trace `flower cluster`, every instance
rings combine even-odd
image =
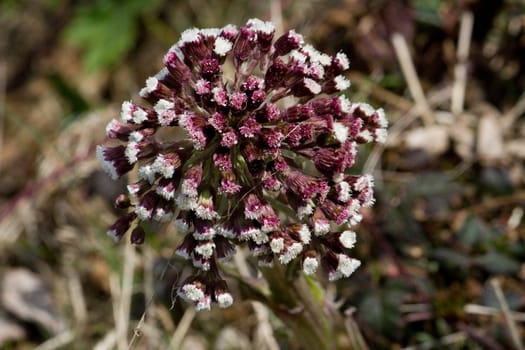
[[[213,302],[227,308],[233,301],[216,263],[233,255],[236,245],[246,244],[261,265],[270,265],[277,259],[282,265],[298,259],[306,274],[313,274],[320,265],[332,281],[348,276],[361,264],[347,252],[356,243],[356,233],[349,229],[361,219],[360,208],[373,205],[373,178],[369,175],[350,175],[346,172],[355,162],[357,144],[385,141],[387,123],[382,109],[376,110],[364,103],[352,103],[343,95],[332,95],[346,90],[350,84],[343,74],[349,65],[347,55],[339,53],[332,57],[304,43],[303,37],[292,30],[274,40],[275,28],[271,23],[252,18],[241,28],[229,25],[221,29],[190,29],[183,32],[180,39],[164,57],[164,67],[156,76],[148,78],[139,95],[150,104],[139,104],[129,101],[122,103],[121,120],[111,120],[106,129],[107,137],[115,141],[114,145],[98,146],[97,154],[105,170],[116,180],[137,166],[139,181],[128,186],[128,194],[119,196],[115,205],[129,211],[111,226],[108,234],[118,241],[129,229],[131,242],[139,244],[146,238],[142,223],[151,220],[162,222],[174,221],[178,232],[185,236],[176,252],[192,261],[196,273],[181,284],[178,294],[201,309],[208,309]]]

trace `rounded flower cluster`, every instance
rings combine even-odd
[[[179,234],[185,235],[176,252],[192,261],[196,273],[182,283],[177,293],[201,309],[208,309],[213,302],[227,308],[233,301],[216,263],[233,255],[236,245],[246,244],[261,265],[270,265],[276,260],[283,265],[298,259],[305,273],[313,274],[320,265],[332,280],[349,276],[361,263],[347,254],[356,242],[356,235],[350,227],[361,220],[359,209],[373,205],[373,178],[369,175],[350,175],[346,172],[355,162],[357,144],[385,141],[387,123],[382,109],[376,110],[364,103],[352,103],[343,95],[334,95],[348,88],[350,83],[343,74],[350,64],[344,53],[329,56],[304,43],[303,37],[292,30],[274,40],[275,27],[271,23],[252,18],[241,28],[229,25],[221,29],[190,29],[183,32],[180,39],[164,57],[164,68],[156,75],[147,79],[139,95],[149,103],[139,104],[129,101],[122,103],[121,120],[111,120],[106,129],[107,137],[114,140],[114,145],[98,146],[97,154],[105,170],[116,180],[137,166],[139,181],[128,186],[128,194],[117,197],[116,206],[129,211],[111,226],[108,234],[118,241],[129,229],[131,242],[141,244],[146,237],[141,223],[152,220],[160,222],[174,221]]]

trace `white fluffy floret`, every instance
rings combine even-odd
[[[359,260],[351,258],[344,254],[338,254],[338,264],[337,269],[329,274],[329,281],[335,281],[344,277],[348,277],[362,264]]]
[[[312,257],[306,257],[303,261],[303,271],[306,275],[310,275],[314,274],[317,270],[319,265],[319,263],[317,259]]]
[[[231,42],[225,38],[219,36],[215,39],[214,46],[214,51],[217,55],[221,56],[225,56],[232,48],[233,46],[232,42]]]
[[[112,131],[119,128],[121,125],[121,123],[115,119],[112,119],[106,126],[105,131],[107,136],[109,136]]]
[[[146,98],[149,94],[153,92],[157,89],[159,82],[157,78],[155,77],[149,77],[146,81],[146,86],[140,90],[139,95],[144,98]]]
[[[152,166],[153,165],[147,164],[140,167],[139,166],[138,172],[138,176],[142,179],[146,180],[147,181],[151,184],[155,181],[155,171]]]
[[[267,242],[268,242],[269,238],[266,232],[261,229],[254,232],[254,234],[252,234],[251,239],[257,244],[263,244]]]
[[[343,70],[347,70],[349,67],[349,60],[346,54],[340,52],[338,53],[337,53],[335,58],[336,58],[337,61],[341,66]]]
[[[303,224],[301,228],[298,233],[299,233],[299,236],[302,243],[306,245],[310,242],[311,238],[311,232],[307,225],[305,224]]]
[[[145,221],[151,218],[153,210],[152,208],[146,208],[146,207],[141,205],[137,205],[134,211],[137,216],[140,220]]]
[[[336,184],[337,195],[337,199],[342,202],[344,203],[348,202],[351,197],[351,189],[349,183],[345,181],[340,181],[340,182]]]
[[[350,230],[345,230],[347,231],[342,232],[339,238],[340,243],[346,248],[350,249],[354,247],[356,242],[356,234],[355,232]]]
[[[266,34],[271,34],[275,31],[275,27],[272,22],[268,21],[263,21],[259,19],[255,18],[248,20],[247,25],[249,27],[259,32]]]
[[[135,142],[141,142],[144,138],[144,134],[138,131],[134,131],[130,133],[128,137],[128,141]]]
[[[154,109],[157,114],[161,114],[165,112],[174,108],[174,103],[171,101],[165,99],[161,99],[154,105]]]
[[[231,294],[226,292],[217,295],[217,304],[222,308],[226,308],[231,306],[233,302],[233,298]]]
[[[309,56],[311,62],[317,62],[323,65],[323,66],[327,66],[331,64],[331,58],[330,56],[319,51],[309,44],[302,46],[302,51],[307,55]]]
[[[284,253],[282,253],[279,257],[279,261],[283,264],[287,264],[297,257],[301,252],[304,246],[300,243],[296,242],[287,247],[287,248]]]
[[[201,39],[200,34],[200,29],[196,28],[185,29],[181,34],[181,38],[179,42],[179,45],[183,46],[183,44],[188,43],[195,43],[199,41]]]
[[[211,208],[212,207],[197,204],[196,208],[195,209],[196,216],[204,220],[212,220],[218,216],[218,213]]]
[[[349,113],[351,109],[352,104],[351,103],[348,99],[347,97],[342,95],[338,97],[339,102],[341,110],[344,113]]]
[[[339,75],[334,78],[335,86],[335,87],[338,91],[342,91],[345,90],[349,88],[351,84],[349,80],[342,75]]]
[[[277,238],[275,238],[270,241],[270,247],[273,253],[278,254],[284,249],[284,239],[281,237]]]
[[[121,106],[121,117],[123,121],[128,122],[132,120],[132,109],[133,105],[131,101],[124,101]]]
[[[168,162],[163,154],[159,154],[156,158],[152,165],[152,169],[157,173],[161,174],[164,178],[172,178],[175,170],[175,167]]]
[[[335,138],[341,143],[343,143],[348,139],[349,131],[348,127],[339,122],[334,122],[333,125],[333,130]]]
[[[131,141],[127,144],[125,151],[125,155],[129,163],[132,164],[136,163],[138,160],[138,155],[140,150],[139,145],[137,142]]]
[[[211,242],[208,242],[197,245],[195,248],[195,251],[199,254],[205,258],[210,258],[213,254],[215,247],[215,243]]]
[[[321,236],[329,232],[330,230],[330,226],[329,222],[325,221],[327,222],[315,222],[314,225],[314,234],[317,236]]]
[[[384,144],[386,142],[387,138],[387,130],[385,129],[376,129],[375,134],[375,140],[376,142]]]
[[[203,298],[204,298],[205,295],[202,289],[193,284],[190,283],[183,286],[179,292],[179,295],[186,300],[192,301],[195,302]]]
[[[210,310],[211,306],[211,297],[207,295],[206,295],[198,301],[195,306],[196,310],[196,311],[209,310]]]
[[[314,80],[309,78],[305,78],[304,81],[305,86],[311,93],[315,95],[320,93],[322,89],[321,85],[319,84]]]
[[[192,210],[196,208],[197,206],[197,202],[195,198],[196,197],[191,197],[179,192],[175,200],[176,203],[179,208],[183,210]]]
[[[115,167],[113,163],[109,161],[105,160],[104,153],[106,149],[104,146],[97,145],[96,150],[96,155],[99,160],[104,171],[110,175],[113,180],[115,180],[119,178],[119,176]]]
[[[299,219],[302,220],[304,217],[309,216],[313,213],[313,207],[311,203],[306,203],[306,205],[298,208],[297,213]]]

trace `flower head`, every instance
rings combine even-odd
[[[224,308],[232,304],[233,299],[220,275],[217,262],[232,255],[236,245],[247,244],[261,266],[277,261],[285,265],[299,258],[305,273],[313,274],[320,265],[332,280],[349,276],[360,264],[347,254],[357,241],[356,233],[348,227],[361,221],[360,208],[373,205],[373,178],[368,175],[346,175],[356,161],[358,144],[385,141],[387,123],[382,109],[376,110],[367,104],[350,102],[344,95],[329,95],[343,92],[351,85],[344,73],[349,66],[348,56],[341,52],[332,57],[305,43],[301,35],[292,30],[276,38],[274,24],[253,18],[240,28],[230,25],[222,28],[186,30],[164,57],[164,68],[148,80],[139,95],[147,102],[142,104],[127,101],[122,104],[121,121],[112,120],[106,128],[107,137],[122,144],[113,147],[98,146],[97,153],[104,169],[116,180],[137,166],[140,181],[128,186],[129,196],[119,197],[119,207],[130,210],[110,227],[109,234],[118,241],[133,226],[130,236],[133,243],[140,244],[146,237],[141,222],[174,220],[178,233],[184,236],[177,250],[178,254],[191,261],[198,273],[188,278],[178,290],[180,296],[196,305],[197,309],[209,309],[213,302]],[[229,75],[225,65],[233,66],[233,75]],[[156,136],[162,130],[162,138]]]

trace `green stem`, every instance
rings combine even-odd
[[[313,294],[312,290],[302,274],[291,277],[287,277],[283,267],[277,264],[274,267],[261,269],[269,286],[271,294],[271,305],[269,305],[276,314],[290,329],[294,335],[294,340],[298,342],[302,349],[336,349],[335,339],[333,326],[328,316],[323,309],[323,300]]]
[[[312,349],[321,350],[343,349],[354,350],[369,350],[367,345],[355,321],[351,317],[345,317],[335,309],[329,310],[329,305],[325,304],[324,290],[315,280],[306,278],[302,273],[289,275],[286,268],[277,263],[273,267],[261,269],[269,288],[269,293],[263,302],[286,324],[293,334],[293,340],[304,350]]]

